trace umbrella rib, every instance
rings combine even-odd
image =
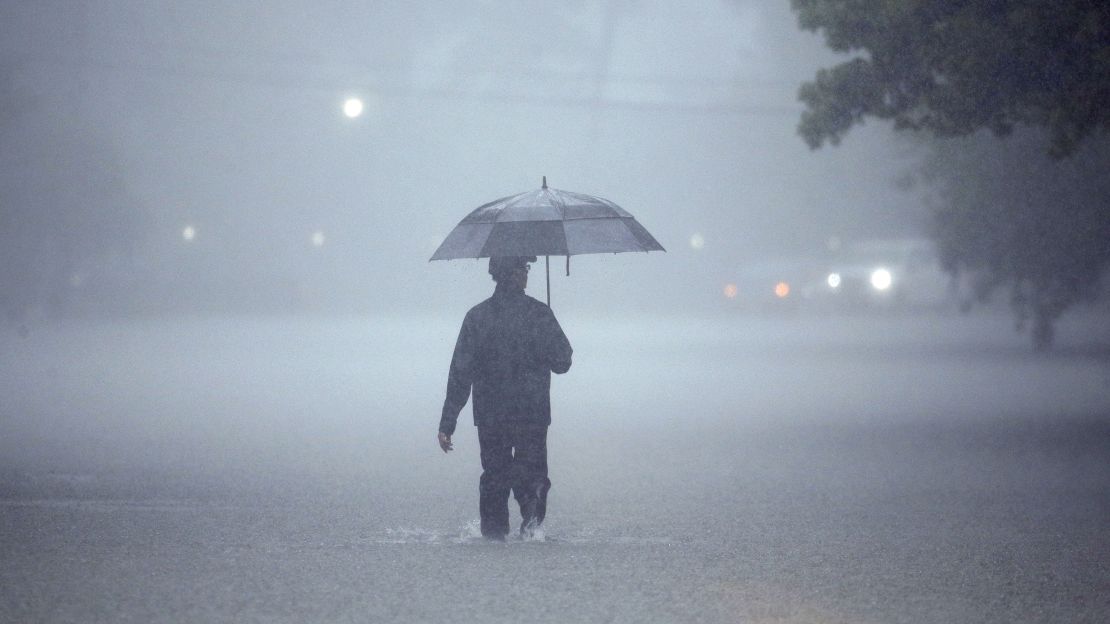
[[[524,199],[525,194],[527,193],[523,193],[509,198],[499,210],[499,216],[507,212],[511,208],[515,206]]]
[[[635,217],[628,216],[628,217],[616,215],[611,215],[609,216],[588,216],[568,217],[564,217],[563,221],[580,220],[635,220]]]
[[[566,221],[566,203],[556,194],[552,193],[553,197],[559,206],[560,208],[560,220]]]

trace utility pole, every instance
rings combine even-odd
[[[603,4],[603,13],[599,45],[593,70],[593,88],[591,126],[588,142],[590,149],[588,153],[598,153],[599,144],[603,125],[602,115],[605,108],[604,104],[610,75],[618,8],[615,0],[601,0]]]
[[[73,107],[74,121],[82,126],[86,121],[84,114],[86,112],[85,101],[88,94],[88,62],[91,53],[89,19],[89,8],[87,0],[74,0],[75,11],[73,41],[73,51],[76,60],[72,63],[74,87]]]

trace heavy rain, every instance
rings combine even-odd
[[[988,293],[982,267],[951,273],[966,238],[944,239],[961,221],[947,208],[970,184],[937,191],[944,163],[976,159],[985,136],[946,152],[882,119],[871,119],[816,150],[799,133],[799,87],[848,57],[799,24],[801,2],[614,0],[527,3],[193,2],[0,1],[0,622],[1104,622],[1110,615],[1110,328],[1102,265],[1066,305],[1041,307],[1035,278]],[[466,312],[495,292],[486,257],[428,261],[460,221],[483,203],[546,186],[614,201],[667,251],[536,256],[524,293],[549,305],[574,350],[569,372],[551,376],[547,511],[542,533],[520,538],[518,504],[511,498],[508,540],[484,539],[479,510],[480,444],[467,402],[446,455],[436,440],[457,338]],[[1075,180],[1092,180],[1095,213],[1108,214],[1106,185],[1077,165]],[[1100,162],[1098,149],[1080,145],[1067,162]],[[1007,189],[1027,174],[1015,170],[1000,177]]]

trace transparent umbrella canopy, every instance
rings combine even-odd
[[[545,176],[541,188],[498,199],[476,208],[453,229],[429,260],[442,260],[499,256],[546,256],[547,299],[550,306],[550,256],[566,256],[568,276],[570,256],[579,254],[664,251],[663,247],[630,213],[609,200],[585,194],[549,188]]]

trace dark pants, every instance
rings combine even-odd
[[[480,479],[480,510],[482,535],[502,539],[509,531],[508,497],[511,489],[519,505],[522,518],[521,531],[540,525],[545,517],[547,493],[551,484],[548,478],[546,439],[547,425],[499,425],[478,427],[481,461],[483,472]]]

